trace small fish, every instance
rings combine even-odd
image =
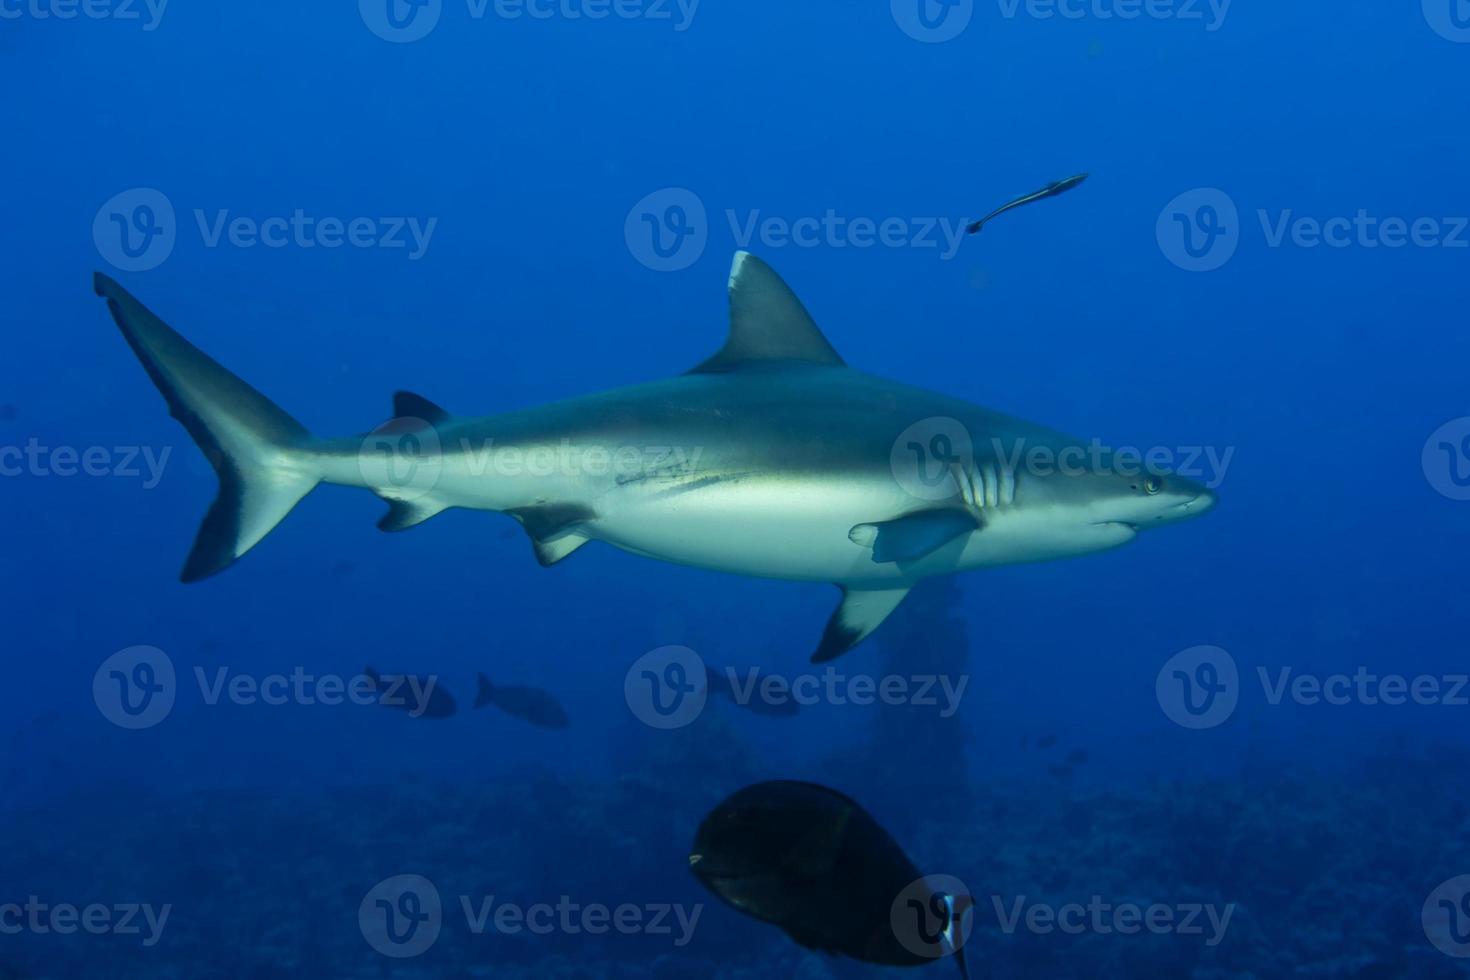
[[[971,903],[969,896],[935,892],[892,837],[855,801],[829,788],[805,782],[777,781],[758,784],[736,792],[706,816],[697,831],[689,859],[691,871],[706,888],[739,911],[776,926],[803,947],[879,965],[918,967],[953,951],[963,976],[968,977],[963,948],[963,921]]]
[[[406,711],[413,717],[440,719],[451,717],[457,712],[457,706],[455,700],[448,690],[439,685],[437,677],[424,678],[412,675],[395,674],[381,675],[371,667],[365,667],[363,673],[372,683],[374,691],[380,695],[379,702],[384,706]]]
[[[1067,754],[1064,760],[1065,763],[1072,766],[1076,766],[1084,764],[1088,762],[1090,758],[1090,753],[1085,748],[1076,748]]]
[[[785,680],[774,676],[757,679],[750,687],[743,700],[726,672],[706,666],[707,689],[710,694],[723,694],[730,702],[755,714],[767,717],[791,717],[799,714],[800,706],[793,696]]]
[[[1084,173],[1051,183],[1039,190],[1020,197],[1001,206],[985,217],[970,224],[967,229],[970,234],[977,234],[990,221],[1001,214],[1033,202],[1060,195],[1076,187],[1085,181],[1089,175]]]
[[[1041,749],[1049,749],[1056,745],[1058,738],[1054,735],[1047,735],[1040,737],[1037,741],[1037,747]]]
[[[477,709],[487,705],[493,705],[507,714],[543,728],[563,729],[569,727],[569,720],[562,706],[551,694],[538,688],[521,686],[496,686],[481,672],[477,678],[478,685],[476,697],[473,707]]]

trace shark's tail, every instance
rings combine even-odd
[[[218,496],[205,517],[180,577],[184,582],[197,581],[221,571],[263,539],[322,478],[314,466],[310,434],[284,411],[178,334],[109,277],[99,273],[94,276],[94,290],[105,299],[123,335],[168,404],[172,415],[183,424],[215,469],[220,483]]]
[[[494,702],[495,692],[493,683],[482,673],[478,673],[477,678],[477,691],[473,707],[479,708]]]

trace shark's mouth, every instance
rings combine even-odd
[[[1139,532],[1139,526],[1133,523],[1122,521],[1107,521],[1105,522],[1095,522],[1092,526],[1105,528],[1116,527],[1127,529],[1135,534]]]

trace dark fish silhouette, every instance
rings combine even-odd
[[[827,787],[801,782],[779,781],[758,784],[736,792],[708,814],[698,829],[689,860],[692,872],[709,890],[741,912],[779,927],[803,947],[879,965],[912,966],[927,964],[953,951],[966,978],[961,922],[971,903],[968,895],[953,896],[935,891],[890,835],[853,800]]]
[[[745,690],[738,691],[726,672],[706,666],[708,693],[723,695],[733,703],[755,714],[768,717],[791,717],[799,714],[800,706],[793,697],[788,684],[783,679],[775,677],[758,678]]]
[[[405,711],[414,717],[441,719],[453,716],[457,710],[456,702],[450,692],[439,684],[437,677],[424,678],[412,675],[397,674],[381,675],[371,667],[365,667],[363,673],[372,683],[373,689],[379,696],[379,703],[385,706]]]
[[[474,708],[493,705],[507,714],[540,727],[561,729],[569,726],[569,719],[559,702],[547,692],[538,688],[519,686],[495,686],[482,672],[478,677],[478,685]]]
[[[1090,753],[1084,748],[1075,748],[1065,756],[1064,763],[1071,766],[1076,766],[1084,764],[1088,762],[1090,758]]]
[[[1003,205],[981,219],[968,225],[968,233],[973,234],[980,232],[987,223],[1001,214],[1033,202],[1057,196],[1076,187],[1086,180],[1089,175],[1084,173],[1054,182],[1035,192],[1022,196]]]

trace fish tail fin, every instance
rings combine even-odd
[[[490,680],[482,673],[477,673],[477,691],[473,707],[479,708],[491,703],[494,698],[494,688]]]
[[[93,279],[95,292],[106,299],[111,314],[139,361],[167,402],[173,417],[180,421],[209,460],[219,479],[219,492],[202,523],[180,577],[183,582],[194,582],[222,571],[263,539],[322,478],[312,450],[313,437],[288,414],[173,330],[111,278],[98,272]]]
[[[968,225],[967,229],[968,233],[972,235],[977,234],[982,231],[986,223],[987,223],[985,219],[975,221]]]

